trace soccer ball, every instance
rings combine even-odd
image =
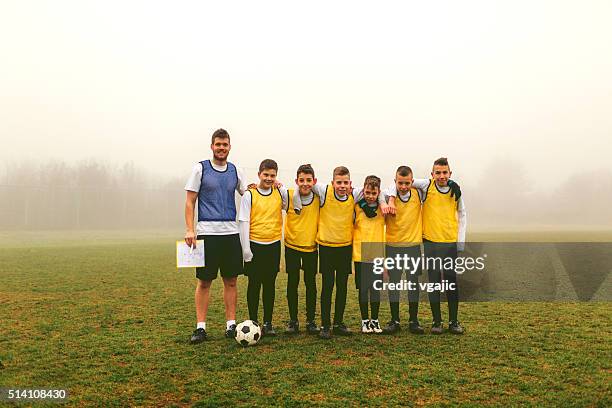
[[[247,320],[237,325],[236,330],[236,341],[241,345],[245,347],[254,345],[258,342],[261,337],[261,329],[259,325],[255,322],[251,320]]]

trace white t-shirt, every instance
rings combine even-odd
[[[196,232],[197,235],[225,235],[238,234],[239,230],[237,221],[197,221]],[[203,168],[201,163],[197,163],[193,168],[192,172],[185,186],[185,190],[195,192],[199,192],[200,188]],[[247,189],[247,183],[244,177],[242,169],[236,166],[238,181],[236,188],[236,190],[241,196]],[[227,164],[220,166],[214,164],[211,159],[211,166],[216,170],[222,172],[227,169]],[[238,205],[236,207],[238,210]]]

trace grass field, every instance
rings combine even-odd
[[[110,236],[103,234],[0,234],[0,361],[0,387],[67,388],[70,393],[69,406],[186,406],[253,405],[326,406],[451,405],[612,406],[612,308],[609,303],[464,303],[459,315],[468,332],[463,336],[412,336],[406,331],[392,337],[355,336],[324,342],[309,336],[266,338],[256,347],[243,349],[234,342],[223,338],[224,317],[221,299],[222,282],[215,282],[208,322],[211,341],[195,347],[187,343],[194,324],[193,271],[175,269],[173,237],[165,234],[127,232]],[[281,272],[277,284],[275,323],[281,328],[288,316],[285,293],[286,276]],[[346,323],[356,331],[358,324],[357,294],[351,277]],[[245,295],[246,277],[240,280],[239,321],[247,317]],[[427,303],[421,303],[420,319],[424,324],[431,321]],[[381,321],[389,320],[388,305],[381,305]],[[402,304],[402,319],[407,319],[407,304]],[[304,298],[300,298],[301,318]]]

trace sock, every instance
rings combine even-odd
[[[206,322],[198,322],[197,325],[197,329],[198,329],[202,328],[200,329],[206,330]]]
[[[226,330],[229,330],[231,325],[235,325],[236,323],[236,321],[234,320],[228,320],[226,323]]]

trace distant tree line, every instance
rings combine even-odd
[[[119,166],[113,166],[97,160],[91,160],[70,164],[59,161],[39,163],[25,162],[6,166],[0,177],[0,230],[85,229],[180,229],[184,227],[183,210],[185,194],[183,190],[187,174],[174,178],[161,179],[129,163]],[[574,174],[549,189],[535,189],[520,167],[513,163],[496,163],[485,171],[479,180],[458,179],[462,187],[468,211],[468,228],[473,229],[482,226],[523,226],[527,229],[531,225],[585,226],[612,227],[612,175],[611,171]],[[249,174],[256,178],[255,169],[249,169]],[[356,176],[354,183],[360,183],[362,178]]]

